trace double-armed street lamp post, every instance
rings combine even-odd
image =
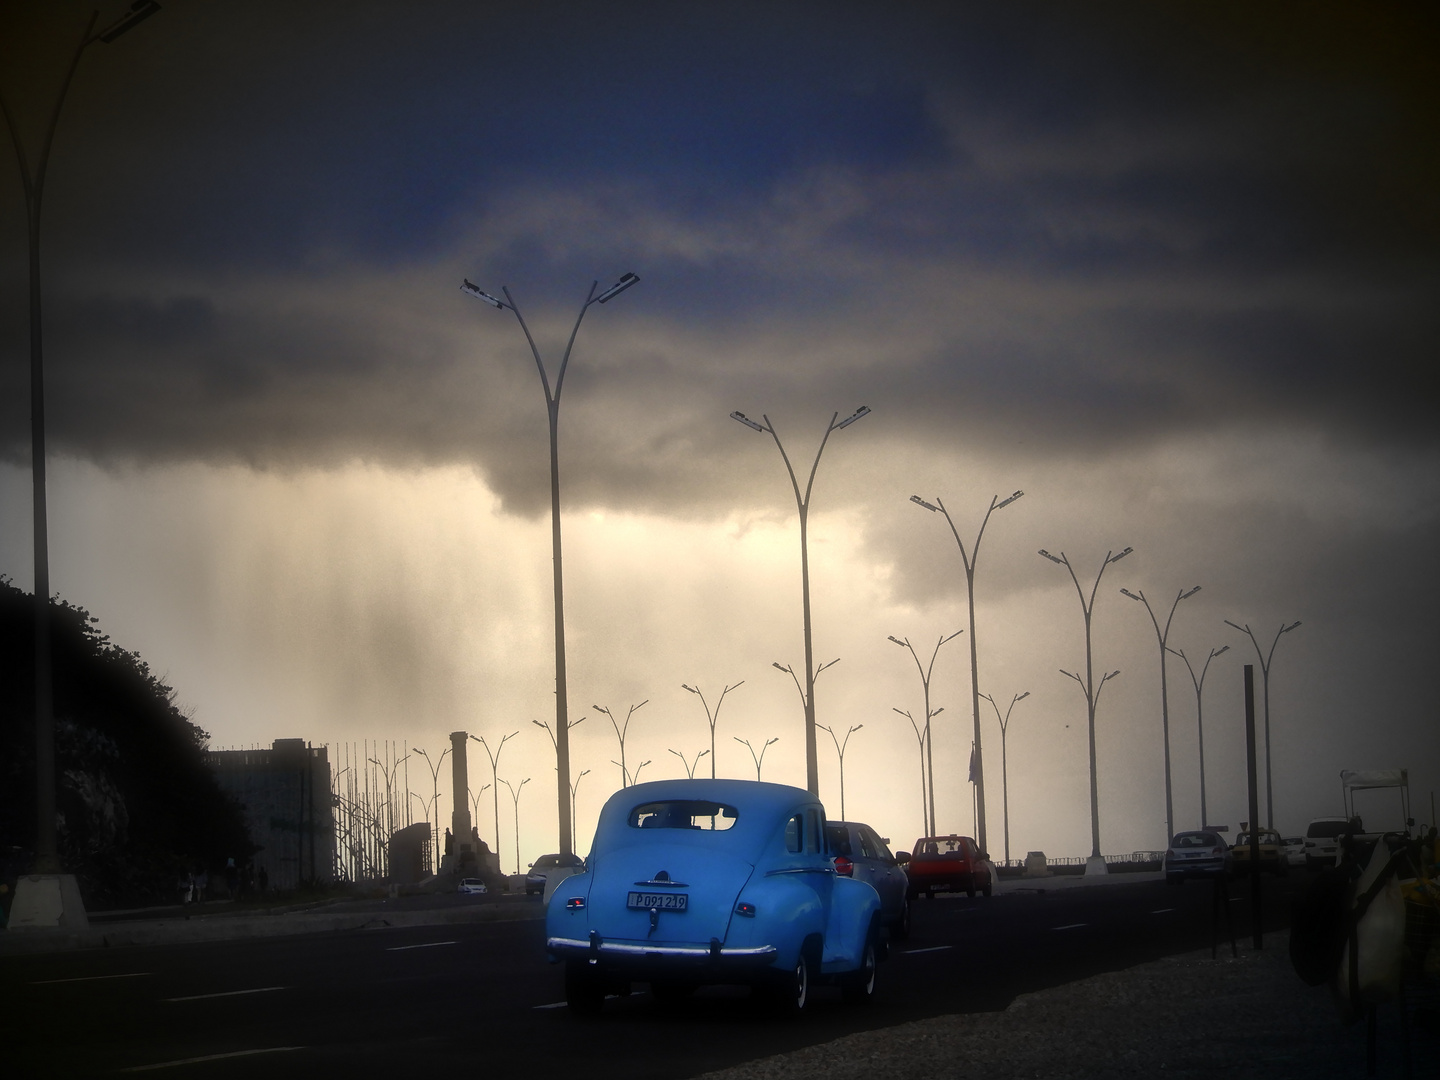
[[[513,785],[507,780],[503,779],[499,780],[509,789],[512,796],[514,817],[516,865],[516,873],[520,874],[520,868],[518,814],[518,805],[521,792],[524,786],[529,783],[531,778],[527,777],[517,785]],[[567,781],[566,786],[567,796],[570,791],[570,786]],[[571,823],[567,821],[567,826]]]
[[[1152,621],[1157,637],[1159,648],[1162,703],[1162,719],[1166,820],[1166,844],[1175,836],[1173,808],[1170,745],[1168,725],[1168,694],[1166,657],[1168,634],[1178,604],[1199,592],[1201,587],[1197,585],[1188,590],[1179,590],[1173,603],[1163,629],[1142,590],[1134,592],[1122,587],[1120,593],[1144,605]]]
[[[501,868],[499,833],[498,804],[498,789],[500,781],[498,777],[498,761],[506,742],[516,736],[519,732],[513,732],[503,737],[493,752],[483,736],[470,735],[469,738],[482,746],[485,750],[492,766],[492,797],[495,826],[495,852],[497,869]]]
[[[1006,750],[1006,738],[1010,714],[1015,704],[1029,696],[1030,692],[1026,691],[1013,697],[1010,705],[1002,716],[997,704],[991,695],[981,695],[993,705],[999,722],[1002,740],[1002,802],[1003,810],[1005,863],[1009,865],[1010,857],[1008,818],[1008,766]]]
[[[808,513],[813,483],[820,458],[831,433],[849,426],[870,412],[869,406],[862,406],[845,419],[839,421],[838,412],[834,413],[816,455],[803,496],[788,456],[768,416],[762,413],[762,423],[758,423],[738,411],[731,412],[731,417],[754,431],[771,434],[781,455],[792,483],[799,517],[801,551],[803,628],[806,680],[802,695],[805,713],[805,741],[807,788],[812,795],[819,796],[817,749],[815,727],[814,681],[819,672],[813,668],[811,612],[808,566]]]
[[[1268,653],[1263,652],[1257,639],[1248,624],[1242,626],[1227,619],[1226,624],[1246,634],[1250,639],[1256,650],[1262,669],[1263,696],[1267,818],[1267,828],[1274,829],[1271,753],[1268,681],[1271,662],[1279,638],[1284,634],[1293,630],[1302,624],[1299,620],[1288,625],[1282,624],[1275,637]]]
[[[1206,799],[1205,763],[1203,733],[1203,684],[1210,662],[1216,657],[1227,651],[1231,648],[1227,645],[1211,650],[1197,678],[1192,665],[1183,649],[1170,651],[1179,656],[1185,663],[1195,689],[1197,702],[1197,731],[1198,735],[1200,796],[1201,814],[1199,827],[1203,829],[1208,825],[1208,815]]]
[[[703,749],[698,752],[693,763],[683,755],[683,753],[672,748],[668,752],[680,758],[687,774],[687,779],[693,779],[695,770],[698,765],[700,758],[712,753],[709,750]],[[712,767],[712,780],[714,777],[714,772]]]
[[[725,686],[720,695],[715,710],[711,711],[701,690],[697,687],[693,687],[687,684],[682,684],[682,688],[700,697],[702,704],[706,711],[710,734],[710,748],[712,779],[716,778],[715,732],[720,712],[725,696],[743,684],[744,679],[735,684]],[[688,772],[693,779],[693,767],[689,767]]]
[[[750,752],[757,771],[757,782],[761,780],[761,770],[766,750],[773,744],[779,741],[777,737],[772,737],[764,743],[758,756],[749,740],[734,737],[735,741],[745,746]]]
[[[970,638],[974,774],[976,805],[976,838],[981,851],[987,851],[986,806],[984,780],[983,747],[981,731],[978,683],[978,661],[975,614],[974,577],[980,544],[990,516],[996,510],[1005,508],[1023,496],[1024,492],[1019,490],[1002,500],[997,496],[993,496],[972,547],[968,553],[951,516],[939,497],[933,505],[917,495],[912,495],[910,501],[928,510],[943,514],[959,548],[966,574]]]
[[[863,728],[863,724],[851,726],[847,731],[843,740],[837,736],[831,727],[817,724],[818,728],[830,734],[835,744],[839,761],[840,789],[840,799],[841,821],[846,820],[845,809],[844,757],[849,738],[853,733]]]
[[[928,720],[926,725],[918,724],[910,713],[897,707],[893,707],[893,711],[907,718],[910,722],[917,738],[919,753],[920,790],[922,799],[922,832],[927,837],[936,834],[929,816],[928,786],[926,772],[926,733],[928,729]],[[932,718],[945,710],[941,707],[928,714]]]
[[[585,769],[578,774],[571,786],[571,793],[572,835],[578,834],[578,813],[576,809],[576,800],[580,783],[584,776],[589,774],[591,770]]]
[[[930,710],[930,682],[934,664],[940,647],[964,632],[958,631],[949,635],[939,638],[928,665],[922,665],[916,651],[907,638],[903,639],[888,635],[888,640],[908,650],[915,662],[921,678],[924,698],[925,714],[922,753],[922,767],[926,772],[924,787],[928,797],[926,829],[927,835],[935,835],[937,830],[933,768],[933,749],[931,720],[944,709]]]
[[[622,769],[622,788],[632,785],[633,779],[625,764],[625,741],[628,730],[628,725],[634,712],[648,703],[648,698],[637,705],[630,706],[623,725],[617,721],[609,708],[597,705],[592,706],[596,711],[604,713],[611,721],[619,742],[620,760],[612,763],[616,764]],[[639,767],[635,773],[638,777]]]
[[[59,911],[43,911],[54,903],[43,898],[39,879],[32,883],[31,876],[60,876],[62,869],[57,846],[56,765],[52,658],[49,603],[48,527],[40,233],[42,205],[50,155],[65,99],[85,50],[97,42],[110,44],[161,8],[154,0],[137,0],[121,18],[98,32],[94,29],[99,13],[92,13],[65,72],[32,170],[14,114],[0,94],[0,106],[21,174],[27,223],[29,295],[30,407],[32,482],[33,591],[36,813],[36,843],[33,875],[23,875],[16,887],[21,910],[34,906],[37,926],[84,922],[83,904],[71,878],[58,890],[61,898]],[[12,928],[31,924],[12,909]]]
[[[432,762],[427,751],[417,747],[414,752],[423,757],[432,772],[432,789],[433,793],[432,804],[438,806],[438,773],[443,766],[444,758],[451,752],[449,748],[444,749],[436,761]],[[435,848],[437,853],[435,861],[435,873],[439,872],[439,824],[437,812],[432,831]],[[427,810],[427,825],[429,822],[429,815]]]
[[[555,680],[558,826],[561,852],[567,855],[574,853],[571,829],[572,815],[569,808],[570,780],[566,674],[558,449],[558,426],[560,399],[569,360],[581,321],[592,304],[604,304],[639,281],[634,273],[626,273],[613,285],[597,296],[598,281],[594,281],[576,319],[558,369],[553,390],[545,365],[524,319],[506,287],[502,286],[504,301],[484,291],[467,279],[463,280],[462,291],[500,310],[510,310],[517,318],[536,363],[546,401],[549,429],[556,676]]]
[[[1118,670],[1103,675],[1098,686],[1094,683],[1092,661],[1092,615],[1099,584],[1106,568],[1133,552],[1133,548],[1127,547],[1118,553],[1108,552],[1099,569],[1088,600],[1064,551],[1058,557],[1043,549],[1038,552],[1043,557],[1067,569],[1077,590],[1084,618],[1086,653],[1085,678],[1060,668],[1061,673],[1073,679],[1079,684],[1086,699],[1089,749],[1090,789],[1090,801],[1092,836],[1091,862],[1087,864],[1087,872],[1105,873],[1100,850],[1095,715],[1098,698],[1105,682],[1119,674]]]

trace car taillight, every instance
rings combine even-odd
[[[851,859],[843,855],[835,857],[834,864],[835,874],[848,877],[853,875],[853,863]]]
[[[754,905],[748,902],[739,902],[735,909],[737,914],[745,917],[752,918],[756,916],[756,909]]]
[[[581,910],[585,908],[586,904],[584,897],[571,897],[566,900],[566,908],[569,910]]]
[[[1227,849],[1222,845],[1214,848],[1211,853],[1214,855],[1224,855]]]

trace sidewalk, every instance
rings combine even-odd
[[[473,905],[423,909],[398,909],[384,900],[338,902],[303,911],[260,912],[233,914],[218,909],[199,914],[108,922],[96,921],[87,930],[0,930],[0,956],[122,946],[174,944],[247,939],[350,930],[536,919],[543,916],[538,904],[518,899]]]
[[[1126,1076],[1240,1080],[1322,1080],[1366,1076],[1364,1024],[1341,1028],[1326,987],[1308,988],[1294,973],[1288,961],[1288,933],[1267,934],[1262,953],[1243,943],[1235,960],[1224,947],[1215,961],[1205,949],[1017,997],[1004,1012],[949,1015],[856,1034],[800,1050],[705,1074],[697,1080],[869,1080],[878,1075],[960,1078],[1022,1077],[1049,1080]],[[1398,1007],[1393,1005],[1381,1008],[1377,1077],[1403,1077]],[[1440,1032],[1415,1023],[1411,1037],[1413,1077],[1435,1077],[1440,1057]]]

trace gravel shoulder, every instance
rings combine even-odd
[[[949,1015],[846,1036],[834,1041],[704,1075],[705,1080],[847,1080],[899,1074],[915,1077],[1003,1077],[1076,1078],[1137,1076],[1254,1078],[1258,1079],[1358,1077],[1366,1076],[1364,1024],[1342,1029],[1325,987],[1309,988],[1294,974],[1288,959],[1288,934],[1266,936],[1264,950],[1256,953],[1247,941],[1233,960],[1226,943],[1212,961],[1208,948],[1018,997],[1003,1012]],[[1403,1077],[1398,1008],[1381,1008],[1378,1077]],[[1440,1037],[1432,1026],[1411,1030],[1414,1077],[1440,1076]]]

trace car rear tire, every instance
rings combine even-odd
[[[604,998],[604,987],[597,973],[588,963],[581,961],[569,961],[566,966],[565,988],[567,1005],[570,1011],[580,1016],[597,1016],[602,1010]]]
[[[976,894],[976,889],[972,878],[972,880],[967,883],[966,890],[966,894],[968,898],[974,898]]]
[[[787,974],[781,976],[773,987],[775,1011],[781,1016],[794,1017],[802,1014],[808,1005],[812,970],[810,958],[803,949],[793,969]]]
[[[860,968],[844,977],[841,988],[843,1001],[853,1005],[868,1004],[873,1000],[877,966],[877,952],[874,932],[867,936]]]
[[[900,916],[891,926],[891,937],[895,940],[905,940],[909,938],[911,930],[911,915],[909,898],[903,903]]]
[[[982,889],[983,896],[987,898],[991,897],[993,892],[993,881],[987,878],[987,879]]]

